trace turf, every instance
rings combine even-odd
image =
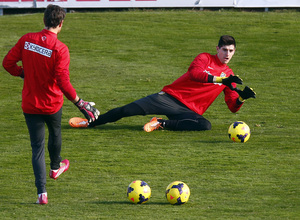
[[[212,124],[212,130],[204,132],[177,132],[164,130],[147,133],[142,131],[142,127],[152,116],[140,116],[125,118],[120,121],[91,129],[74,129],[68,126],[69,118],[82,115],[71,102],[65,100],[62,124],[63,145],[62,156],[70,160],[70,170],[55,181],[47,177],[48,205],[44,206],[35,205],[36,193],[31,163],[31,149],[27,129],[21,109],[22,80],[11,76],[1,67],[0,100],[0,168],[0,210],[2,219],[211,219],[300,219],[299,184],[299,97],[299,34],[300,16],[298,11],[251,12],[231,10],[209,11],[185,10],[131,10],[87,13],[68,13],[59,39],[69,46],[71,57],[70,72],[72,84],[83,99],[95,102],[103,114],[108,110],[128,103],[142,97],[159,91],[163,86],[172,82],[185,72],[196,55],[202,52],[216,53],[215,47],[221,34],[231,34],[237,39],[237,51],[229,65],[244,81],[244,85],[252,87],[257,92],[257,98],[248,100],[237,114],[231,113],[224,102],[224,96],[220,95],[204,115]],[[22,35],[28,32],[40,31],[43,27],[42,14],[0,16],[0,60]],[[176,179],[186,182],[191,190],[190,200],[183,206],[171,206],[165,198],[164,191],[168,184]],[[131,205],[126,197],[127,185],[136,178],[148,182],[153,192],[149,202],[143,205]],[[227,135],[228,125],[237,120],[245,121],[251,128],[251,136],[248,142],[241,144],[231,142]],[[49,158],[46,154],[47,169],[49,169]]]

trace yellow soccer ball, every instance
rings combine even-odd
[[[184,204],[189,200],[190,192],[188,185],[181,181],[174,181],[167,186],[165,194],[166,194],[166,197],[169,203],[173,205],[179,205]]]
[[[228,134],[230,139],[235,142],[239,142],[244,143],[250,138],[250,129],[248,125],[244,122],[242,121],[238,121],[231,124],[228,130]]]
[[[130,202],[134,203],[135,204],[142,204],[148,202],[151,196],[151,189],[149,185],[145,182],[140,180],[136,180],[131,183],[130,184],[127,189],[127,196]]]

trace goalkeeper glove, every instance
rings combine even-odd
[[[218,83],[222,83],[222,84],[227,86],[232,90],[234,90],[234,86],[233,88],[232,83],[243,84],[243,80],[237,75],[238,76],[231,75],[228,77],[216,77],[215,82]]]
[[[243,91],[237,88],[234,88],[234,90],[238,93],[240,97],[239,96],[240,101],[244,101],[245,99],[252,98],[256,98],[255,94],[256,96],[256,94],[253,90],[253,89],[247,86],[246,86]]]
[[[75,103],[75,104],[88,120],[89,124],[90,123],[96,120],[100,114],[99,110],[93,107],[96,104],[92,102],[85,102],[84,100],[80,99],[79,100],[79,101]]]

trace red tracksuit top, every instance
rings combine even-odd
[[[20,38],[16,45],[8,52],[3,61],[3,66],[11,75],[20,76],[24,69],[24,82],[22,94],[22,106],[23,112],[31,114],[53,114],[60,110],[63,104],[63,94],[70,100],[74,100],[76,97],[76,92],[70,82],[69,73],[70,54],[67,46],[57,39],[57,34],[44,29],[40,32],[34,33],[29,33]],[[21,60],[23,67],[16,65]]]
[[[205,112],[208,108],[222,91],[224,92],[225,96],[225,101],[229,109],[233,112],[237,112],[241,107],[242,103],[238,104],[237,100],[239,96],[237,92],[231,90],[226,86],[219,83],[208,83],[208,75],[211,75],[219,77],[227,77],[233,74],[232,70],[225,64],[221,63],[217,56],[206,53],[200,53],[194,60],[191,64],[187,72],[180,77],[171,84],[164,87],[162,90],[163,91],[169,94],[187,106],[188,108],[201,115]],[[235,87],[235,83],[231,84]]]

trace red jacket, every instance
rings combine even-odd
[[[164,87],[162,91],[166,92],[177,99],[188,107],[188,108],[201,115],[205,112],[208,108],[222,91],[225,93],[225,101],[229,109],[233,112],[237,112],[243,104],[236,101],[239,96],[236,92],[231,90],[226,86],[219,83],[208,83],[208,75],[217,76],[227,77],[233,74],[232,70],[225,64],[221,63],[217,56],[218,55],[211,55],[207,53],[200,53],[194,60],[191,64],[187,72],[171,84]],[[233,83],[235,87],[236,85]]]
[[[76,92],[70,82],[69,73],[69,68],[70,58],[69,51],[66,45],[59,41],[56,34],[45,29],[40,32],[34,33],[29,33],[20,38],[16,45],[8,52],[3,61],[3,67],[12,75],[17,76],[21,76],[24,70],[24,82],[22,94],[22,108],[25,113],[34,114],[54,114],[63,106],[63,94],[70,100],[74,100],[76,97]],[[23,67],[16,64],[21,60]]]

